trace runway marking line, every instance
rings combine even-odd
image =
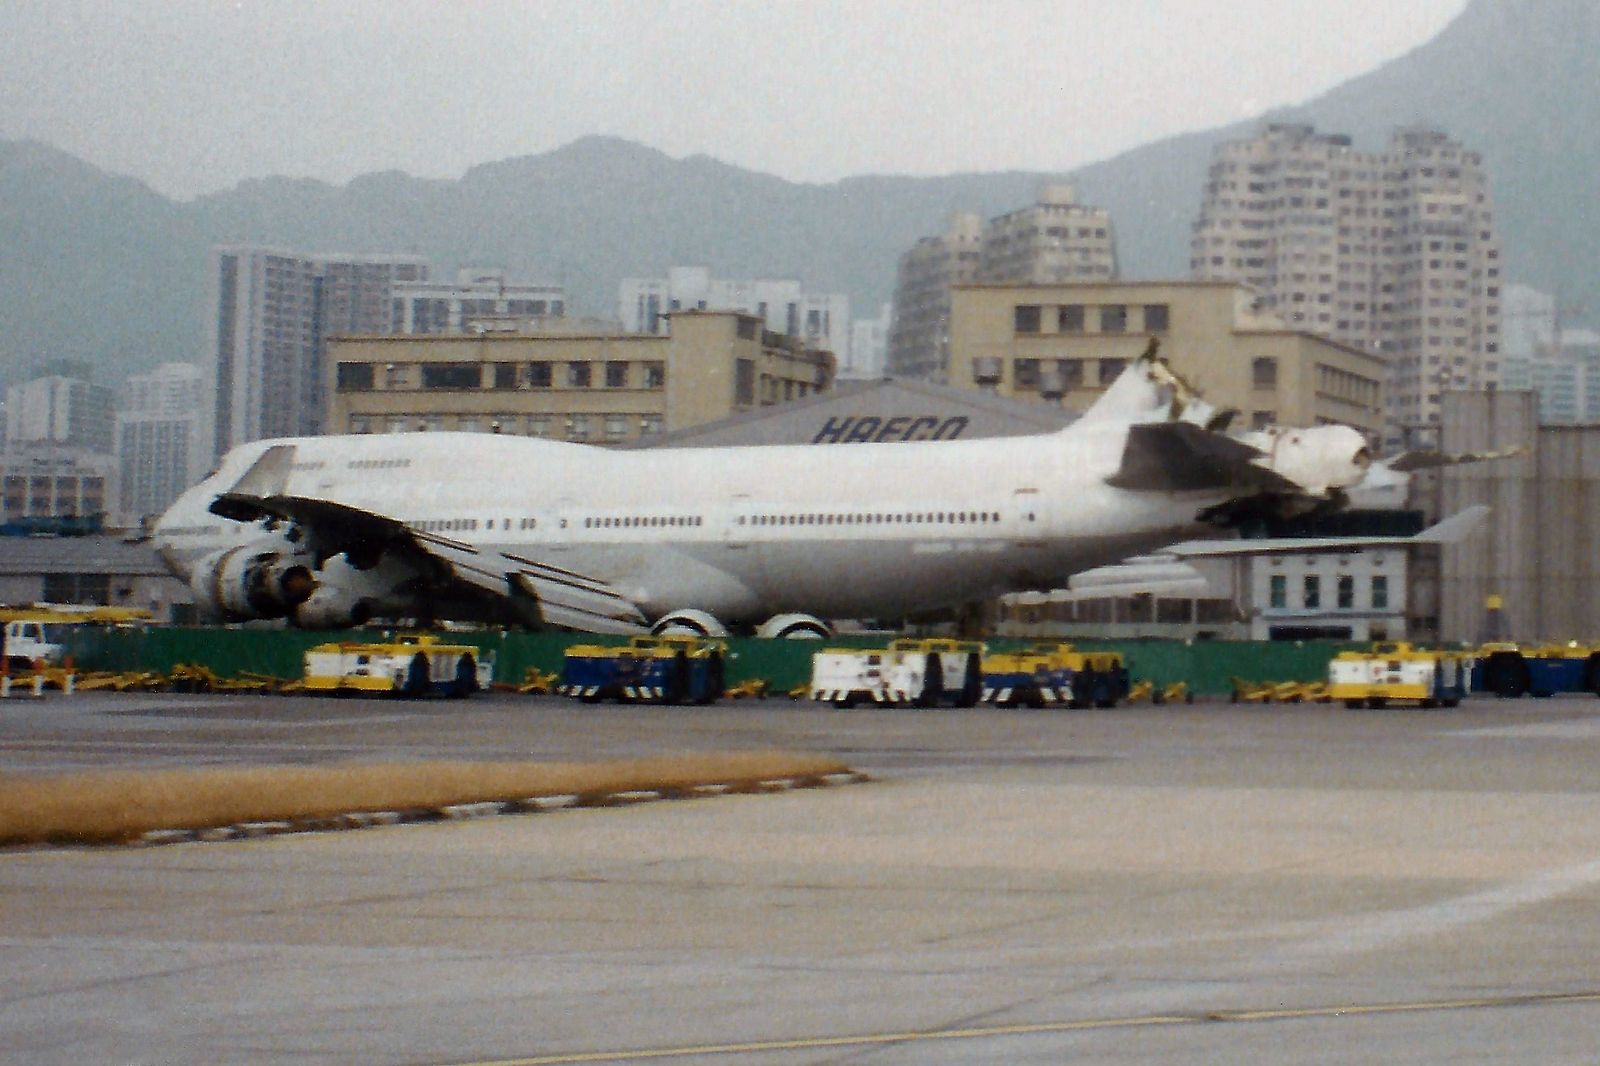
[[[449,1066],[568,1066],[585,1063],[631,1063],[710,1055],[752,1054],[848,1047],[864,1047],[936,1041],[969,1040],[1121,1029],[1260,1022],[1570,1004],[1600,1002],[1600,989],[1567,993],[1541,993],[1442,1000],[1249,1010],[1228,1010],[986,1026],[763,1041],[738,1042],[662,1048],[571,1053],[509,1059],[479,1060],[453,1063]]]

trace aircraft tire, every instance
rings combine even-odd
[[[981,661],[976,652],[968,654],[958,706],[964,708],[971,708],[977,706],[982,690],[982,682]]]
[[[466,698],[478,690],[478,686],[475,659],[471,654],[465,654],[458,661],[455,673],[455,679],[451,692],[452,696],[456,698]]]
[[[1584,688],[1600,697],[1600,652],[1590,656],[1585,665],[1584,680]]]
[[[1503,699],[1516,699],[1527,693],[1529,686],[1529,674],[1525,663],[1519,654],[1506,652],[1491,654],[1484,668],[1485,688]]]
[[[686,652],[681,650],[676,653],[668,673],[667,683],[660,701],[664,705],[674,705],[682,703],[686,697],[689,685],[689,666]]]
[[[408,667],[405,681],[401,691],[402,695],[412,698],[419,698],[426,695],[431,685],[430,669],[427,657],[423,653],[419,652],[413,656]]]
[[[928,708],[937,706],[944,696],[943,672],[942,661],[937,654],[930,654],[927,658],[923,687],[916,701],[917,707]]]
[[[695,702],[701,705],[707,705],[715,702],[720,699],[725,690],[725,672],[723,659],[720,653],[712,652],[709,657],[706,682],[705,688]]]

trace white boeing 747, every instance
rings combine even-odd
[[[152,537],[165,562],[190,584],[203,614],[222,620],[281,618],[307,628],[342,627],[377,617],[497,621],[613,633],[753,627],[767,637],[822,634],[829,618],[886,618],[1060,583],[1070,574],[1211,531],[1247,514],[1338,507],[1367,492],[1403,499],[1404,465],[1374,463],[1362,434],[1343,426],[1227,433],[1228,415],[1204,403],[1154,354],[1153,346],[1073,425],[1049,435],[944,442],[630,450],[498,435],[451,433],[327,436],[266,440],[239,446],[160,518]]]

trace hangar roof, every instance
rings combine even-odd
[[[812,444],[997,437],[1048,433],[1062,429],[1077,418],[1076,412],[1048,403],[1016,400],[981,391],[944,386],[911,379],[886,378],[874,380],[840,382],[834,389],[799,400],[744,412],[719,421],[655,436],[630,446],[637,447],[706,447],[732,445]]]
[[[113,536],[85,536],[81,537],[0,537],[0,575],[32,575],[61,573],[142,576],[160,576],[169,573],[148,542],[129,542]]]

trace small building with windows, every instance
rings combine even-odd
[[[956,286],[951,294],[949,383],[1084,410],[1154,338],[1174,369],[1217,406],[1235,408],[1246,425],[1343,423],[1376,436],[1383,423],[1382,385],[1388,372],[1381,357],[1287,327],[1280,318],[1262,309],[1256,291],[1234,282],[1090,282],[1055,284],[974,283]]]
[[[507,322],[466,335],[337,336],[328,343],[326,427],[330,433],[376,433],[448,430],[516,434],[579,442],[622,444],[710,422],[734,414],[811,396],[834,386],[834,355],[764,329],[761,319],[739,312],[690,312],[672,313],[667,335],[629,334],[617,328],[582,324],[567,328],[524,329]]]
[[[1185,542],[1156,553],[1074,575],[1067,589],[1009,595],[1001,602],[1000,631],[1006,635],[1191,639],[1374,641],[1408,639],[1407,576],[1415,553],[1436,557],[1438,546],[1410,543],[1400,535],[1333,547],[1314,537]]]

